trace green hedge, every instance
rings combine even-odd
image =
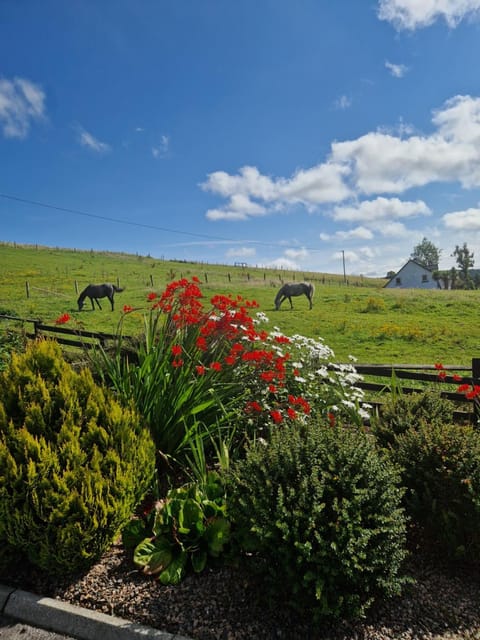
[[[401,501],[403,491],[398,487],[399,477],[391,462],[378,452],[374,438],[356,429],[332,428],[317,424],[306,428],[282,428],[274,432],[268,445],[260,442],[249,449],[246,459],[235,464],[229,481],[229,516],[233,523],[233,534],[243,548],[256,556],[255,564],[266,575],[266,585],[272,601],[276,606],[286,598],[291,606],[317,620],[325,616],[342,617],[360,617],[378,596],[391,596],[400,592],[405,579],[401,574],[401,565],[406,555],[405,546],[406,527]]]

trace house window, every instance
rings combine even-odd
[[[422,277],[422,283],[424,283],[428,282],[428,276],[425,274],[423,274]]]
[[[400,277],[396,277],[395,281],[396,285],[400,285],[402,284],[401,279]]]

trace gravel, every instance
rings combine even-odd
[[[262,600],[262,583],[251,577],[244,567],[225,567],[207,570],[199,575],[189,575],[179,586],[163,586],[151,578],[145,576],[135,568],[128,553],[119,544],[114,546],[86,574],[64,583],[50,581],[38,571],[27,569],[0,577],[3,583],[164,630],[200,640],[389,640],[424,640],[480,640],[480,568],[457,565],[453,568],[417,552],[410,557],[405,571],[416,580],[401,596],[375,606],[365,620],[313,626],[290,611],[286,602],[279,602],[269,609]]]

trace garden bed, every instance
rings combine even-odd
[[[1,578],[7,584],[166,631],[200,640],[276,640],[280,638],[291,640],[353,640],[422,639],[463,640],[480,638],[480,570],[459,565],[450,568],[417,552],[413,553],[407,564],[407,573],[415,579],[415,583],[406,588],[404,595],[376,606],[362,622],[326,624],[322,629],[314,628],[289,610],[285,603],[277,602],[271,610],[262,599],[262,584],[250,576],[245,567],[225,567],[207,570],[200,575],[188,575],[179,586],[165,586],[145,576],[133,566],[130,554],[119,544],[113,546],[87,573],[68,582],[49,580],[38,571],[29,569]]]

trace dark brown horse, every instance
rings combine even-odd
[[[98,299],[101,298],[108,298],[111,304],[111,310],[114,311],[114,293],[123,291],[123,289],[116,286],[113,284],[106,283],[102,284],[90,284],[81,292],[77,302],[79,310],[82,310],[86,297],[90,298],[93,311],[95,309],[94,302],[95,301],[99,309],[102,309]]]

